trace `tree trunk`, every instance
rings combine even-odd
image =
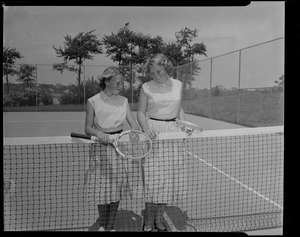
[[[81,64],[78,64],[79,67],[78,72],[78,85],[80,88],[81,82]]]
[[[9,94],[9,89],[8,78],[8,74],[6,74],[6,78],[7,88],[7,94]]]
[[[79,66],[78,71],[78,87],[79,99],[78,97],[79,101],[78,100],[79,103],[80,104],[82,96],[81,87],[81,63],[79,63],[78,66]]]

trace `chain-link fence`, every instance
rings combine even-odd
[[[185,112],[196,115],[247,126],[268,126],[283,125],[284,113],[284,42],[283,37],[225,54],[203,60],[197,63],[193,63],[177,67],[177,78],[183,82],[184,86],[184,96],[183,105]]]
[[[183,108],[186,113],[247,126],[270,126],[283,124],[284,102],[283,86],[284,72],[284,37],[266,42],[214,57],[174,67],[173,77],[183,82]],[[26,65],[15,65],[14,69],[18,71],[25,70],[22,78],[19,74],[3,76],[3,111],[85,111],[85,104],[86,100],[100,91],[99,84],[99,77],[107,66],[83,65],[81,69],[80,80],[76,71],[65,71],[61,73],[52,69],[52,64],[36,64],[26,69]],[[127,97],[132,109],[137,111],[137,106],[140,88],[143,82],[149,80],[137,68],[133,66],[119,66],[125,76],[123,95]]]

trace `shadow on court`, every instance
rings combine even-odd
[[[135,232],[138,231],[142,231],[143,221],[143,217],[145,210],[142,210],[141,214],[142,216],[138,215],[132,211],[124,210],[118,210],[116,218],[114,228],[117,231],[131,231]],[[163,221],[169,231],[182,231],[186,230],[186,226],[187,224],[186,220],[188,219],[187,215],[178,207],[174,206],[168,206],[165,211]]]
[[[185,212],[182,211],[179,207],[175,206],[168,206],[165,211],[164,218],[165,221],[163,222],[166,224],[169,231],[185,231],[186,229],[188,217]]]
[[[119,210],[117,213],[117,214],[114,227],[116,231],[142,231],[142,225],[143,221],[142,217],[136,214],[132,211],[124,210]]]

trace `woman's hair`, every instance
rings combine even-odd
[[[116,67],[112,66],[111,66],[107,68],[106,68],[102,74],[99,79],[100,79],[100,87],[103,91],[106,87],[106,83],[104,82],[110,81],[112,77],[119,74],[123,75],[121,71]]]
[[[171,61],[163,54],[156,54],[152,56],[146,61],[146,62],[143,67],[143,72],[147,73],[147,75],[150,71],[150,69],[149,67],[154,65],[163,66],[164,66],[165,69],[169,76],[171,76],[173,72],[173,65]]]

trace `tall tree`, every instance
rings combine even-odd
[[[128,58],[127,60],[130,50],[130,46],[129,44],[131,43],[132,39],[133,32],[129,29],[129,23],[126,23],[125,26],[120,29],[119,29],[117,33],[111,33],[111,35],[105,35],[102,39],[103,44],[105,45],[107,57],[108,55],[114,62],[118,62],[118,65],[127,65],[128,63]]]
[[[187,84],[191,86],[193,76],[200,68],[193,56],[197,54],[202,54],[206,56],[206,48],[203,43],[199,44],[199,43],[192,44],[193,39],[197,37],[198,31],[196,30],[191,30],[187,28],[181,30],[180,32],[176,33],[176,37],[177,41],[172,43],[165,43],[161,36],[152,37],[149,35],[144,35],[140,33],[133,32],[130,28],[128,22],[116,33],[111,33],[111,35],[104,35],[103,39],[103,43],[106,49],[106,53],[113,61],[118,63],[119,67],[123,67],[125,72],[128,72],[129,66],[132,65],[143,64],[149,56],[158,53],[163,53],[170,59],[175,66],[183,65],[192,62],[191,67],[187,67],[179,72],[185,88]],[[132,72],[131,77],[126,78],[130,84],[138,81],[140,84],[150,79],[144,76],[136,76],[139,67],[134,67],[129,71]]]
[[[7,94],[9,94],[9,85],[8,76],[10,75],[12,76],[17,74],[17,71],[15,67],[14,66],[16,60],[19,59],[23,58],[23,57],[15,48],[11,49],[7,47],[3,47],[3,76],[5,76],[6,80],[6,86]]]
[[[128,65],[132,64],[132,60],[133,42],[133,38],[134,32],[130,30],[129,25],[129,23],[126,23],[123,27],[119,29],[117,33],[111,33],[111,35],[105,35],[102,39],[103,44],[105,45],[106,51],[106,55],[110,57],[112,61],[117,62],[119,66],[120,69],[126,74],[130,73],[130,78],[125,77],[125,81],[129,82],[131,90],[132,90],[132,84],[133,84],[131,79],[133,74],[132,73],[132,68],[128,68]],[[124,83],[123,85],[123,91],[125,90]]]
[[[102,39],[104,45],[106,49],[106,54],[113,60],[111,61],[117,62],[119,66],[127,66],[133,64],[141,63],[145,60],[145,56],[148,52],[150,37],[144,35],[140,33],[133,32],[130,28],[130,24],[126,22],[125,26],[119,29],[117,33],[112,33],[109,35],[105,35]]]
[[[206,47],[203,43],[194,43],[193,45],[193,40],[198,37],[198,31],[196,28],[193,30],[190,29],[186,27],[175,33],[176,41],[182,48],[183,50],[184,55],[188,63],[194,61],[194,58],[195,54],[203,55],[207,56],[205,52],[206,52]]]
[[[109,35],[104,35],[103,39],[103,43],[106,49],[106,54],[113,60],[111,61],[117,62],[119,66],[128,77],[125,77],[125,80],[129,83],[131,91],[133,89],[133,85],[137,79],[136,76],[137,69],[133,65],[144,63],[149,53],[153,51],[150,47],[154,47],[155,44],[149,35],[144,35],[140,33],[133,32],[130,28],[130,23],[126,23],[117,33],[112,33]]]
[[[17,73],[18,76],[17,81],[19,81],[27,85],[28,86],[35,82],[36,82],[36,67],[32,65],[26,64],[21,64],[19,69]]]
[[[162,37],[161,36],[157,36],[152,38],[150,36],[149,41],[149,46],[148,44],[149,49],[149,53],[150,55],[158,53],[163,53],[164,49],[166,44],[164,42]]]
[[[102,43],[98,36],[94,34],[95,30],[93,30],[86,33],[81,32],[74,37],[72,37],[69,35],[64,36],[65,41],[63,47],[56,48],[54,45],[53,47],[57,56],[63,58],[63,63],[57,63],[53,64],[53,70],[57,70],[61,72],[61,73],[65,70],[76,72],[78,76],[77,79],[78,86],[80,89],[81,81],[82,65],[85,60],[92,60],[95,54],[102,54]],[[77,67],[68,65],[68,61],[74,61]]]
[[[195,59],[195,55],[202,55],[207,56],[206,53],[206,47],[203,43],[193,43],[193,40],[198,37],[198,31],[196,28],[193,30],[186,27],[175,33],[176,41],[176,42],[182,50],[183,56],[184,59],[179,63],[181,64],[185,64],[190,63],[191,67],[190,68],[189,66],[187,71],[184,67],[181,73],[182,75],[183,90],[187,89],[187,85],[191,85],[193,79],[194,81],[193,74],[194,72],[195,74],[195,70],[200,70]]]
[[[171,43],[165,44],[163,51],[164,54],[170,59],[174,66],[180,65],[185,63],[184,59],[185,59],[182,51],[181,50],[181,46],[178,44],[173,42]]]

